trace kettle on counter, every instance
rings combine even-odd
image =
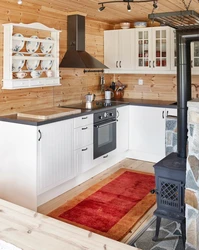
[[[96,95],[94,94],[87,93],[89,94],[85,95],[86,99],[86,102],[89,103],[90,103],[95,100]]]

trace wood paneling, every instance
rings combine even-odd
[[[21,6],[17,4],[17,0],[0,0],[0,79],[3,79],[3,28],[2,24],[10,22],[23,23],[40,22],[50,27],[61,30],[60,37],[60,61],[66,52],[67,32],[66,33],[67,24],[67,12],[72,11],[79,11],[87,14],[86,21],[86,51],[102,62],[103,62],[103,31],[115,28],[113,24],[118,24],[121,20],[138,19],[145,20],[147,15],[146,13],[150,13],[151,3],[147,3],[138,5],[134,4],[134,10],[130,15],[126,10],[126,4],[112,4],[109,8],[110,12],[108,11],[101,13],[97,11],[99,1],[95,0],[90,1],[86,0],[79,1],[75,0],[68,1],[64,0],[24,0]],[[46,108],[66,104],[76,103],[85,100],[85,95],[89,92],[96,93],[98,100],[105,95],[100,91],[100,73],[83,73],[83,69],[60,69],[61,82],[62,86],[29,89],[13,90],[2,90],[0,87],[0,115],[8,114],[26,110],[32,110],[36,108]],[[105,78],[107,88],[113,80],[115,81],[118,79],[127,85],[124,97],[135,98],[155,99],[172,100],[176,100],[176,76],[172,75],[143,75],[106,75]],[[175,1],[176,2],[159,0],[159,7],[158,11],[169,11],[183,9],[184,7],[181,0]],[[199,76],[193,76],[192,81],[193,98],[198,95],[199,87]],[[199,5],[196,0],[193,0],[190,6],[199,11]],[[144,79],[144,85],[140,87],[137,83],[138,78]],[[106,19],[106,23],[101,21]],[[27,30],[27,36],[30,34]],[[123,5],[124,9],[120,8]]]

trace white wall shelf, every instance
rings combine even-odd
[[[7,23],[9,24],[3,24],[4,28],[4,59],[3,82],[3,89],[8,89],[31,88],[35,87],[56,86],[60,85],[59,68],[59,33],[62,31],[51,28],[39,23],[25,24]],[[32,78],[30,73],[33,71],[27,68],[26,63],[34,60],[39,61],[39,65],[34,70],[40,72],[40,76],[36,78]],[[32,51],[27,51],[26,44],[28,42],[39,43],[39,48]],[[41,43],[48,45],[48,44],[52,45],[52,49],[47,53],[43,53],[41,49]],[[22,68],[19,64],[19,69],[13,68],[13,64],[14,60],[24,60],[25,62]],[[52,65],[47,69],[41,66],[41,61],[49,61],[47,60],[53,61]],[[17,41],[23,41],[22,45],[20,49],[13,49],[13,43]],[[20,71],[25,72],[26,76],[22,79],[18,79],[15,74]],[[50,69],[53,73],[53,77],[47,77],[45,72]],[[13,35],[18,33],[22,36],[15,36]],[[37,54],[37,57],[36,57],[31,54]],[[18,53],[23,55],[15,55]],[[53,40],[45,39],[49,38]],[[31,36],[38,36],[34,37]]]

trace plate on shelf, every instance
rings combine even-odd
[[[38,40],[38,37],[36,36],[32,36],[29,38],[35,39],[35,41],[34,40],[32,41],[27,41],[26,44],[26,48],[27,52],[33,53],[37,51],[39,47],[40,43],[41,42],[36,41],[37,38]]]
[[[21,53],[15,53],[17,54],[13,55],[12,66],[12,70],[13,72],[16,71],[18,72],[19,71],[23,68],[25,61],[24,59],[14,59],[14,57],[23,56],[25,56]]]
[[[17,33],[13,35],[12,46],[12,51],[17,52],[19,52],[24,46],[25,41],[23,40],[23,35],[19,33]],[[13,38],[17,37],[22,38],[22,40],[16,40]]]
[[[53,46],[53,43],[49,42],[41,42],[40,48],[42,53],[43,53],[47,54],[48,53],[52,50]],[[51,40],[54,40],[50,37],[46,37],[45,40],[53,41]]]
[[[47,70],[51,68],[53,63],[53,60],[42,60],[41,63],[41,69],[43,70]],[[48,54],[43,57],[47,57],[52,58],[52,55]]]
[[[40,60],[39,60],[35,58],[35,59],[30,59],[26,61],[26,65],[27,69],[33,71],[31,70],[35,70],[38,66],[40,62]],[[34,57],[38,57],[39,55],[35,53],[30,55],[31,58]]]

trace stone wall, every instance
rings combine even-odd
[[[166,130],[165,134],[166,140],[165,139],[166,145],[165,144],[166,149],[166,155],[167,155],[173,152],[177,152],[177,117],[173,116],[167,116],[166,121]]]
[[[186,224],[187,236],[186,249],[190,249],[199,250],[199,233],[198,235],[199,229],[199,99],[195,99],[195,100],[188,102],[188,152],[187,159],[186,182],[186,190],[185,194],[186,212]]]

